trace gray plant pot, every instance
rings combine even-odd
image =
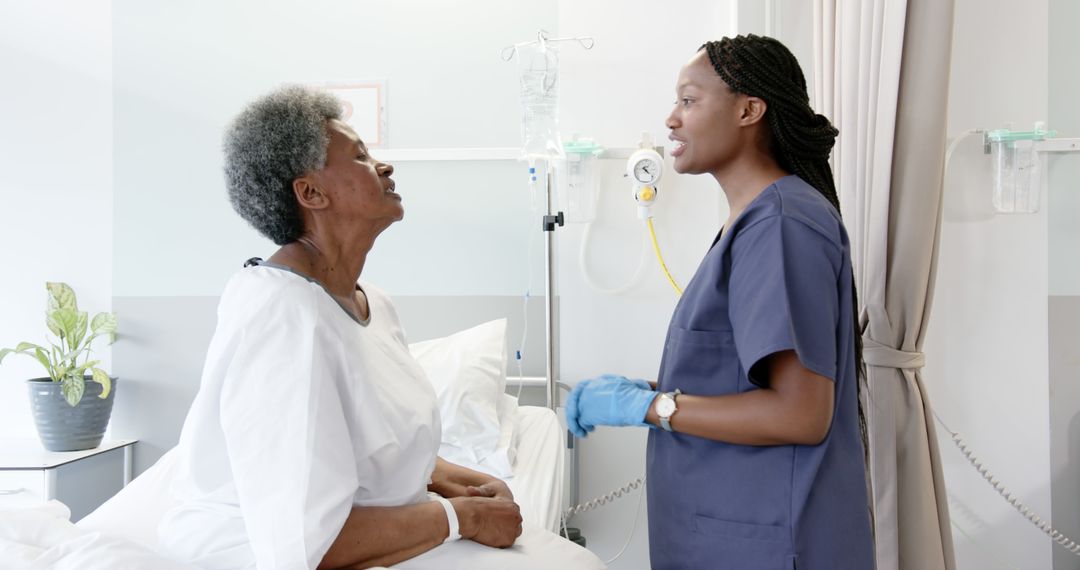
[[[39,436],[44,447],[51,451],[75,451],[96,448],[102,440],[110,418],[117,387],[117,379],[112,377],[112,388],[107,398],[101,400],[102,385],[92,381],[87,375],[84,395],[77,406],[71,407],[62,395],[60,382],[54,382],[49,378],[35,378],[27,381],[32,409]]]

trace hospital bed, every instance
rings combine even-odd
[[[72,568],[87,569],[160,568],[165,570],[187,567],[163,558],[158,549],[157,528],[159,520],[175,503],[168,490],[177,453],[170,451],[113,497],[76,524],[69,522],[67,508],[56,501],[20,510],[0,510],[0,568]],[[403,569],[486,568],[603,568],[603,564],[592,554],[557,535],[563,504],[565,432],[554,412],[547,408],[517,405],[517,400],[500,393],[498,402],[506,404],[501,423],[503,444],[511,459],[509,472],[492,473],[506,480],[521,508],[524,532],[513,548],[503,550],[493,549],[465,540],[446,544],[394,567]]]
[[[0,568],[20,568],[20,560],[34,560],[26,568],[88,569],[159,568],[166,570],[188,567],[162,558],[158,551],[157,526],[161,517],[175,503],[167,491],[176,454],[170,451],[107,502],[75,524],[68,522],[68,509],[56,501],[33,507],[0,512]],[[522,510],[524,532],[515,546],[507,550],[491,549],[469,541],[450,543],[394,567],[406,569],[482,568],[550,568],[556,565],[566,568],[603,568],[602,564],[590,553],[552,532],[558,527],[562,501],[563,438],[561,424],[548,408],[521,406],[516,411],[515,423],[518,429],[514,476],[505,478]]]

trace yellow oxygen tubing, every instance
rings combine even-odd
[[[683,292],[672,276],[665,263],[659,247],[651,217],[647,217],[645,220],[648,228],[653,246],[660,265],[668,281],[677,293],[677,295],[681,296]]]

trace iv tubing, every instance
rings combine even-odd
[[[954,152],[961,141],[969,136],[983,133],[984,129],[970,129],[963,132],[953,139],[946,149],[943,171],[943,178],[948,170],[948,165]]]
[[[528,335],[528,303],[531,293],[527,290],[523,296],[522,312],[523,316],[522,335],[521,340],[515,354],[516,365],[518,372],[518,379],[519,383],[516,398],[520,399],[524,383],[523,368],[523,361],[525,353],[525,346]],[[530,282],[531,280],[531,267],[530,269]]]
[[[521,339],[515,354],[515,359],[518,372],[518,379],[519,383],[516,397],[520,399],[523,386],[523,362],[526,352],[525,348],[528,335],[528,304],[531,294],[533,279],[533,271],[532,254],[534,247],[536,232],[530,230],[528,243],[524,257],[527,269],[527,276],[526,289],[523,296],[522,309],[523,322]],[[528,164],[530,202],[532,213],[536,213],[535,203],[536,185],[537,181],[535,159],[530,158]]]
[[[647,217],[646,221],[656,255],[663,271],[667,279],[678,295],[682,295],[683,291],[675,281],[667,267],[663,259],[656,236],[651,217]]]

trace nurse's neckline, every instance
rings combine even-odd
[[[323,283],[288,266],[281,264],[262,260],[261,258],[256,257],[248,260],[244,265],[245,267],[254,266],[258,266],[271,268],[290,273],[304,279],[309,282],[319,286],[341,309],[347,316],[355,322],[365,327],[370,324],[372,317],[372,310],[370,300],[368,303],[368,317],[365,319],[361,319],[338,300],[327,288]],[[355,290],[360,291],[370,299],[358,283],[355,286]]]
[[[751,208],[756,203],[771,189],[776,187],[779,182],[791,177],[797,177],[797,175],[792,173],[779,178],[775,180],[765,187],[750,201],[730,224],[722,224],[710,247],[710,250],[718,244],[724,236],[728,227],[735,227]]]

